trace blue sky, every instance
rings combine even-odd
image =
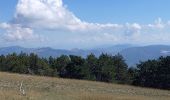
[[[0,3],[0,20],[1,22],[6,21],[12,20],[10,19],[13,18],[14,12],[15,12],[15,8],[17,3],[17,0],[1,0]]]
[[[108,1],[104,0],[64,0],[64,1],[68,6],[68,8],[78,16],[78,17],[87,21],[94,22],[98,22],[105,23],[109,22],[116,23],[124,23],[128,22],[133,23],[133,22],[146,23],[151,23],[156,19],[159,17],[160,17],[165,20],[169,20],[170,16],[168,9],[170,9],[170,1],[168,0],[106,0]]]
[[[74,48],[90,48],[102,45],[129,44],[141,45],[160,44],[170,44],[170,15],[168,10],[170,9],[170,0],[106,0],[44,0],[42,3],[42,0],[0,0],[0,46],[6,46],[17,45],[27,47],[42,47],[65,48],[69,49]]]

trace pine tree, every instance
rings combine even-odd
[[[128,78],[127,77],[127,72],[128,68],[127,64],[126,64],[124,59],[123,58],[120,54],[118,54],[114,56],[113,59],[115,67],[115,80],[120,83],[126,83]]]

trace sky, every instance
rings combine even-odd
[[[99,46],[108,45],[126,44],[145,45],[161,44],[170,45],[170,15],[168,10],[170,9],[170,0],[106,0],[44,0],[0,0],[0,47],[8,46],[12,46],[35,47],[49,47],[61,49],[82,48],[91,48]]]

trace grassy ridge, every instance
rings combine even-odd
[[[170,91],[166,91],[162,90],[154,89],[141,88],[137,87],[123,85],[111,84],[102,83],[86,81],[73,80],[56,78],[43,77],[33,76],[14,74],[4,73],[0,72],[0,99],[3,100],[169,100],[170,96]],[[20,85],[23,80],[23,87],[26,93],[26,95],[22,95],[20,91],[19,90]]]

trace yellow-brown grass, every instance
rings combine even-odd
[[[23,75],[6,73],[0,72],[0,100],[170,100],[170,91],[161,90],[155,89],[151,89],[136,87],[124,85],[110,84],[96,82],[86,81],[74,80],[55,78],[43,77],[35,76]],[[22,94],[19,89],[20,85],[23,80],[23,87],[26,93],[26,95],[22,95]]]

